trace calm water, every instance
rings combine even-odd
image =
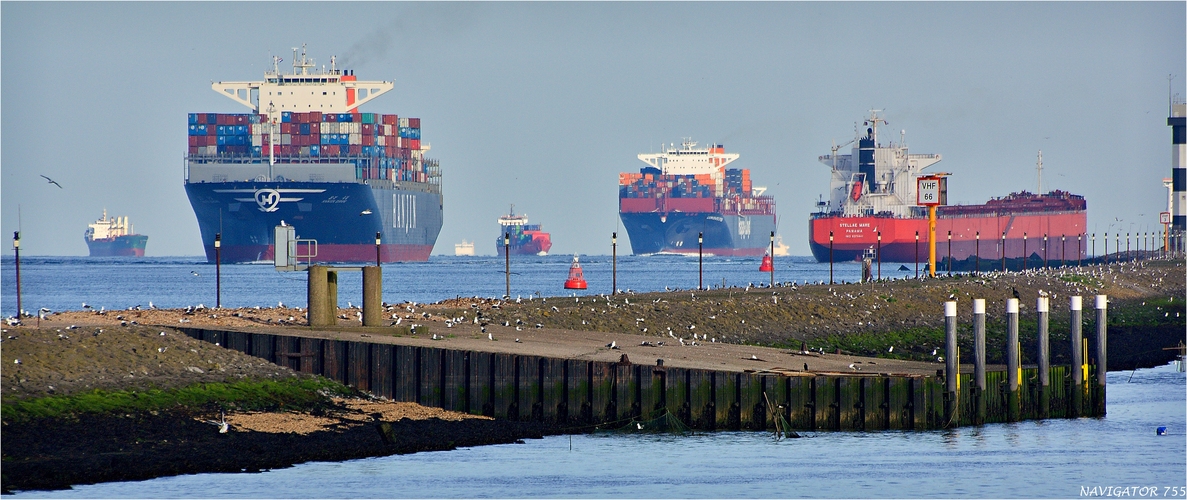
[[[21,256],[22,309],[32,312],[44,307],[54,311],[81,309],[83,301],[96,308],[121,309],[134,306],[182,307],[201,304],[213,306],[216,300],[216,267],[197,257],[158,257],[137,259]],[[383,265],[384,301],[434,302],[457,296],[497,297],[505,293],[504,259],[496,257],[433,257],[427,262]],[[221,295],[223,307],[291,305],[306,306],[306,272],[280,273],[269,265],[225,265],[221,267]],[[618,257],[618,289],[654,292],[669,287],[686,289],[698,287],[698,258],[675,256]],[[511,261],[511,296],[566,296],[575,292],[562,289],[572,256],[513,257]],[[760,259],[706,258],[704,264],[705,287],[769,282],[770,274],[758,271]],[[829,266],[807,257],[776,258],[776,281],[829,280]],[[612,286],[612,259],[608,256],[582,256],[581,262],[589,288],[579,294],[610,293]],[[2,288],[2,313],[5,318],[16,314],[15,264],[11,254],[0,260]],[[338,279],[340,305],[361,304],[361,272],[343,272]],[[836,280],[856,281],[860,276],[859,262],[836,263],[833,274]],[[900,264],[883,265],[883,277],[914,275],[914,271],[896,271]]]
[[[1157,487],[1157,498],[1167,497],[1167,487],[1185,487],[1187,478],[1187,378],[1170,366],[1109,374],[1107,418],[997,424],[946,431],[915,432],[813,433],[801,439],[774,441],[769,434],[753,432],[704,433],[686,437],[640,434],[596,434],[571,437],[557,436],[516,445],[500,445],[333,463],[316,462],[257,474],[199,474],[142,481],[81,486],[69,491],[17,493],[18,498],[200,498],[550,497],[751,498],[796,497],[1065,498],[1081,496],[1081,488],[1142,486]],[[1168,426],[1168,435],[1156,435],[1158,426]]]

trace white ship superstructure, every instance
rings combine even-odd
[[[89,224],[85,236],[87,240],[108,240],[120,236],[124,236],[134,234],[127,217],[115,217],[108,219],[106,210],[104,209],[102,218],[91,224]]]
[[[891,215],[897,217],[917,217],[925,215],[925,208],[916,206],[916,183],[923,170],[941,160],[941,154],[909,154],[903,132],[898,143],[880,144],[878,136],[878,125],[889,125],[877,112],[881,110],[872,110],[870,116],[857,128],[854,140],[832,148],[832,154],[820,156],[818,161],[833,168],[828,203],[819,207],[820,211],[847,216]],[[853,143],[850,155],[836,155],[839,149]]]

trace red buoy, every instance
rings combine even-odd
[[[773,264],[772,257],[768,254],[763,256],[762,261],[760,265],[759,271],[764,272],[771,272],[773,269]]]
[[[587,289],[587,282],[584,280],[582,268],[578,262],[578,257],[575,255],[569,271],[568,279],[564,283],[564,289]]]

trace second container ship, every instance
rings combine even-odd
[[[770,246],[770,235],[776,228],[775,200],[763,195],[765,188],[752,186],[749,169],[732,169],[726,167],[740,156],[735,153],[726,153],[721,144],[699,149],[694,141],[686,140],[678,147],[671,144],[663,153],[639,154],[638,158],[649,165],[637,173],[619,173],[620,216],[628,234],[634,255],[665,254],[696,254],[700,251],[707,255],[736,256],[762,256]]]
[[[512,255],[534,255],[543,256],[547,254],[552,245],[550,233],[544,232],[540,224],[528,224],[527,214],[516,215],[512,204],[509,214],[502,216],[498,220],[500,227],[500,234],[496,240],[497,254],[502,257],[505,253],[505,248]]]
[[[883,144],[878,138],[878,125],[888,123],[874,111],[858,130],[850,155],[837,155],[835,146],[832,154],[819,157],[820,162],[832,168],[829,201],[821,201],[809,220],[809,243],[814,257],[821,262],[832,260],[853,260],[881,249],[881,260],[893,262],[919,262],[928,260],[928,227],[927,208],[917,205],[917,178],[926,175],[922,170],[940,161],[939,154],[909,154],[903,141]],[[1082,197],[1058,189],[1044,193],[1018,192],[977,205],[940,206],[937,210],[936,245],[938,257],[963,260],[978,254],[981,259],[1022,258],[1076,259],[1087,256],[1086,225],[1086,200]]]
[[[252,110],[246,114],[193,113],[189,115],[189,149],[186,158],[185,188],[196,215],[208,261],[216,259],[215,240],[220,237],[222,262],[266,262],[274,259],[274,228],[282,223],[295,227],[297,239],[307,241],[294,251],[305,262],[375,262],[378,236],[382,262],[427,260],[441,228],[443,205],[438,162],[426,157],[430,145],[421,141],[421,120],[389,114],[364,113],[358,108],[394,88],[390,81],[359,81],[350,70],[338,70],[332,57],[328,68],[317,69],[302,51],[294,56],[292,74],[281,74],[277,57],[261,81],[212,83],[212,89]]]

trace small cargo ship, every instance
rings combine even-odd
[[[876,110],[857,129],[850,154],[837,155],[837,151],[849,143],[833,147],[832,154],[820,156],[819,161],[832,169],[829,201],[821,200],[809,220],[809,242],[814,257],[820,262],[828,262],[831,258],[836,261],[854,260],[877,250],[881,234],[881,260],[891,262],[915,262],[928,260],[928,220],[926,207],[917,204],[917,178],[928,175],[923,170],[942,160],[940,154],[909,154],[905,141],[881,143],[877,127],[888,123]],[[1032,256],[1069,259],[1086,257],[1089,245],[1086,236],[1086,199],[1059,189],[1041,193],[1041,176],[1038,193],[1022,191],[989,200],[985,204],[941,206],[937,208],[936,242],[938,256],[961,261],[977,254],[982,259],[1012,259]],[[1041,173],[1041,151],[1038,164]]]
[[[132,226],[126,217],[107,218],[107,210],[103,210],[103,217],[90,225],[83,235],[89,249],[89,256],[94,257],[127,256],[134,257],[144,257],[148,236],[135,234]]]
[[[699,238],[703,234],[703,253],[707,255],[761,257],[769,249],[770,235],[776,228],[775,199],[764,195],[765,187],[752,186],[749,169],[734,169],[726,167],[740,156],[735,153],[726,153],[719,143],[706,148],[697,148],[697,143],[686,138],[679,147],[672,144],[662,153],[637,155],[638,159],[648,164],[637,173],[619,173],[620,216],[627,231],[634,255],[671,254],[698,254]]]
[[[505,253],[505,237],[509,236],[509,250],[511,255],[536,255],[543,256],[547,254],[552,245],[550,234],[543,231],[541,224],[528,224],[528,218],[527,214],[516,215],[512,204],[509,214],[499,217],[500,233],[496,240],[497,253],[502,257]]]

